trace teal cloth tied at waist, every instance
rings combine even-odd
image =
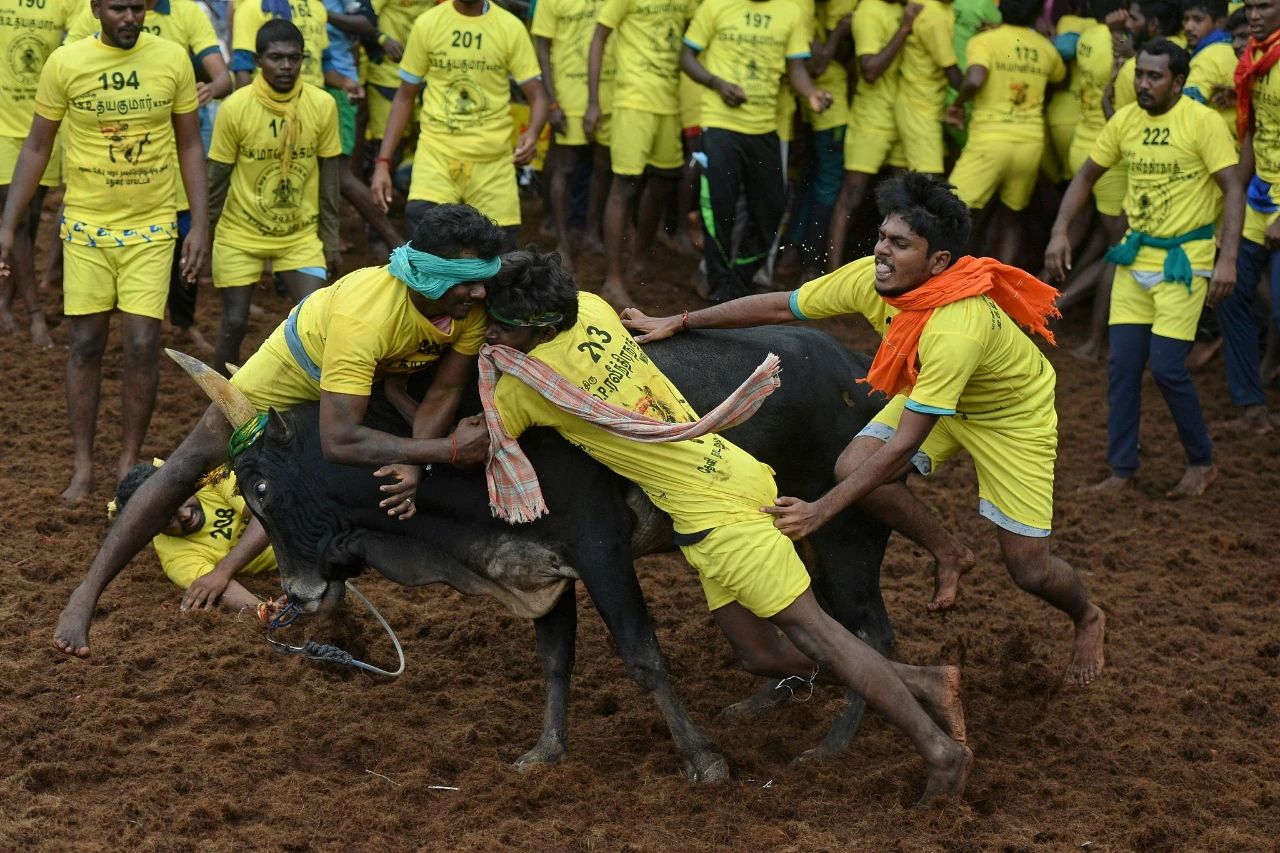
[[[1194,276],[1194,271],[1182,245],[1188,242],[1214,238],[1215,226],[1211,223],[1174,237],[1156,237],[1137,230],[1128,231],[1122,241],[1108,249],[1105,256],[1107,261],[1120,266],[1131,266],[1135,261],[1143,245],[1166,251],[1163,268],[1164,281],[1182,283],[1190,292]]]

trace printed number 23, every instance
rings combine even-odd
[[[453,31],[452,36],[452,46],[457,47],[482,49],[482,33],[474,33],[467,31]]]
[[[99,79],[103,90],[112,89],[117,90],[121,90],[127,86],[136,89],[140,87],[138,76],[136,71],[132,71],[127,76],[121,72],[113,72],[109,75],[105,73],[99,75]]]
[[[594,326],[587,326],[586,333],[590,336],[599,337],[601,342],[587,341],[579,344],[577,348],[579,352],[587,352],[591,358],[593,363],[597,363],[600,358],[599,353],[604,351],[604,344],[608,344],[612,341],[612,337],[609,333]]]

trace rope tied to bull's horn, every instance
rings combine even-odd
[[[294,601],[267,624],[265,635],[268,642],[281,654],[301,654],[312,660],[348,666],[391,678],[399,677],[405,671],[405,657],[398,638],[384,617],[349,580],[344,584],[366,607],[376,618],[388,634],[397,653],[399,664],[395,671],[388,671],[356,659],[350,653],[335,645],[318,643],[310,640],[301,646],[295,646],[276,640],[273,636],[274,631],[292,624],[301,612],[299,605]]]

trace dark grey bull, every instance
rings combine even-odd
[[[573,666],[577,615],[573,581],[582,581],[608,627],[631,677],[654,697],[669,726],[690,779],[720,778],[728,771],[723,759],[690,719],[672,689],[634,569],[633,557],[672,548],[670,523],[637,489],[546,429],[530,431],[520,441],[540,475],[550,515],[532,524],[511,526],[490,516],[483,476],[439,465],[426,476],[417,493],[417,516],[402,523],[378,510],[378,484],[366,469],[325,463],[320,452],[316,406],[271,415],[263,438],[240,456],[235,467],[244,496],[270,533],[287,595],[311,609],[334,605],[343,595],[343,581],[369,566],[405,587],[443,582],[466,594],[489,594],[535,622],[537,647],[547,684],[544,724],[539,742],[517,762],[520,766],[558,760],[566,753],[568,680]],[[840,452],[878,408],[858,380],[869,363],[821,332],[792,326],[681,335],[645,349],[700,412],[716,406],[770,351],[782,357],[782,384],[754,417],[725,435],[776,469],[780,493],[812,500],[833,484],[833,466]],[[892,630],[879,589],[879,574],[888,530],[853,511],[813,536],[805,548],[820,602],[849,628],[882,651],[892,645]],[[838,751],[852,736],[865,706],[852,696],[850,704],[817,752]],[[406,434],[405,422],[372,405],[369,425]],[[769,688],[739,708],[761,708],[771,701]]]

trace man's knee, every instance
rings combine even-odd
[[[155,360],[159,352],[160,321],[151,318],[127,317],[123,327],[123,349],[127,360],[148,359]]]
[[[70,324],[70,332],[68,342],[69,359],[74,363],[85,364],[99,360],[105,350],[108,334],[108,327],[95,316],[72,318]]]
[[[1035,592],[1045,587],[1052,572],[1052,559],[1047,538],[1043,539],[1008,534],[1002,537],[1002,548],[1007,569],[1014,582],[1024,591]]]

